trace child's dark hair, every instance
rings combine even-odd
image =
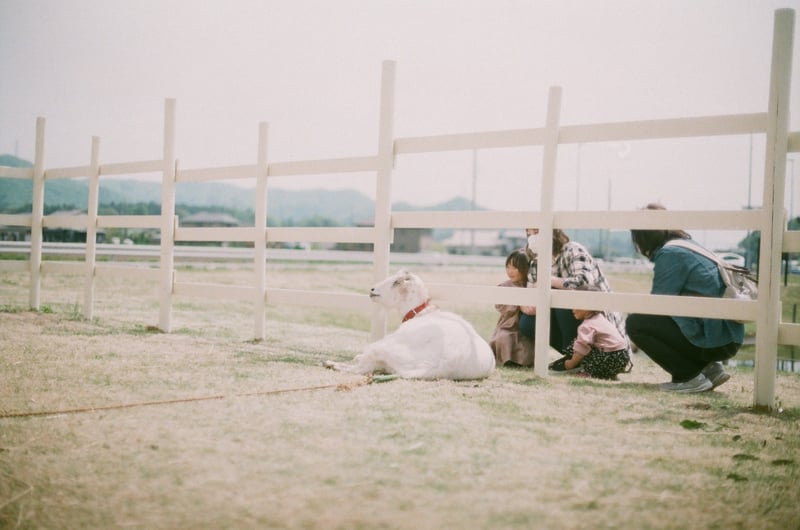
[[[509,254],[505,263],[506,267],[511,265],[521,272],[523,277],[523,285],[527,287],[530,265],[530,259],[525,250],[526,249],[516,249]]]

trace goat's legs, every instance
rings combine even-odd
[[[323,366],[336,370],[352,373],[362,374],[381,373],[386,371],[388,367],[384,361],[385,353],[381,345],[381,341],[379,341],[368,345],[361,354],[357,355],[351,363],[344,363],[332,361],[324,361]]]

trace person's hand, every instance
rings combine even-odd
[[[534,306],[520,306],[520,310],[525,314],[531,316],[535,316],[536,314],[536,307]]]
[[[573,354],[571,358],[565,361],[565,368],[570,369],[574,368],[580,365],[580,364],[586,355],[573,352]]]
[[[551,288],[554,289],[563,289],[564,281],[562,278],[556,277],[552,277],[551,280]]]
[[[564,365],[565,369],[569,370],[574,368],[577,367],[580,361],[574,358],[574,357],[569,359],[565,360]]]

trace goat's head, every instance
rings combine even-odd
[[[385,307],[404,313],[418,306],[429,299],[429,294],[427,288],[419,277],[403,269],[374,286],[370,291],[370,298]]]

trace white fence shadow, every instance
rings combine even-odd
[[[92,137],[90,160],[86,167],[44,168],[45,119],[37,118],[35,163],[32,169],[0,167],[0,176],[33,180],[32,214],[0,216],[0,224],[31,227],[30,259],[25,262],[0,262],[0,270],[23,270],[30,273],[30,307],[39,309],[41,274],[56,272],[85,274],[84,316],[92,319],[95,277],[105,275],[120,278],[136,277],[160,282],[159,328],[170,332],[173,295],[251,300],[254,306],[254,337],[265,338],[265,304],[288,304],[351,309],[372,312],[372,339],[386,333],[386,320],[364,296],[347,293],[322,293],[308,290],[267,288],[266,276],[267,242],[336,242],[373,244],[372,266],[376,283],[389,274],[389,250],[394,228],[503,228],[538,227],[546,234],[554,228],[657,229],[692,227],[699,229],[759,231],[762,235],[759,262],[759,300],[751,301],[551,290],[548,281],[533,289],[507,289],[494,286],[431,284],[433,298],[488,304],[537,305],[537,330],[535,374],[546,376],[550,307],[575,307],[655,314],[728,318],[755,321],[757,326],[754,404],[772,408],[778,343],[800,345],[800,326],[780,322],[780,252],[800,252],[800,233],[787,232],[784,217],[784,198],[787,152],[800,152],[800,132],[788,133],[790,80],[795,12],[786,8],[775,12],[769,103],[762,113],[578,125],[560,125],[561,88],[550,88],[545,123],[537,128],[400,138],[393,137],[395,63],[386,60],[382,67],[380,112],[377,153],[359,157],[270,163],[267,156],[267,123],[260,123],[255,163],[235,166],[180,169],[175,153],[176,101],[168,98],[165,103],[163,154],[159,159],[100,165],[100,139]],[[554,211],[555,170],[558,148],[567,144],[752,134],[766,134],[763,208],[743,211]],[[514,147],[539,145],[543,150],[540,204],[525,211],[395,212],[391,211],[391,179],[396,158],[407,154]],[[349,173],[368,172],[375,173],[375,218],[373,227],[292,228],[267,226],[267,198],[269,177]],[[175,215],[175,186],[178,182],[219,181],[228,179],[255,179],[254,227],[220,228],[179,227]],[[175,243],[179,241],[249,242],[254,244],[252,287],[177,282],[174,269]],[[162,214],[155,216],[98,216],[99,181],[103,176],[162,173]],[[159,268],[141,269],[97,262],[96,231],[105,228],[148,228],[160,230]],[[52,179],[89,177],[88,214],[80,216],[43,215],[45,182]],[[87,230],[84,262],[46,261],[42,259],[42,232],[46,226]],[[551,250],[547,248],[539,260],[541,277],[550,277]]]

